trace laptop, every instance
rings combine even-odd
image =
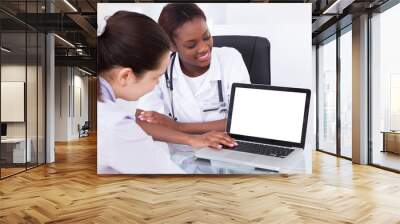
[[[217,150],[206,148],[198,150],[195,154],[197,158],[213,161],[270,170],[275,171],[279,171],[282,166],[286,166],[296,163],[298,160],[303,158],[310,101],[311,90],[307,89],[250,84],[235,83],[232,85],[226,132],[239,143],[236,147],[227,149]]]

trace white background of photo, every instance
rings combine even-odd
[[[312,57],[311,4],[307,3],[301,4],[267,3],[199,3],[198,6],[203,10],[206,15],[208,25],[212,35],[246,35],[266,37],[270,41],[271,47],[271,85],[305,88],[311,89],[312,93],[307,134],[305,153],[305,169],[306,173],[312,173],[312,159],[311,152],[315,147],[315,75],[312,68]],[[106,22],[104,18],[111,16],[117,11],[121,10],[137,12],[147,15],[157,21],[161,11],[166,3],[99,3],[97,7],[98,11],[98,29],[102,30]]]

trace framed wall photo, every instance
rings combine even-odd
[[[314,106],[305,107],[314,88],[312,68],[311,4],[185,3],[134,3],[99,3],[97,7],[98,41],[98,49],[99,86],[97,142],[97,174],[241,174],[312,173],[312,148],[315,142],[313,125],[303,125],[312,122]],[[146,65],[146,69],[160,75],[155,85],[141,86],[139,81],[136,86],[120,88],[111,80],[119,74],[110,69],[121,67],[117,62],[126,60],[136,63],[125,67],[138,69]],[[290,93],[289,87],[307,89],[309,94]],[[268,85],[287,88],[281,91],[260,87]],[[171,53],[169,43],[174,39],[175,51]],[[158,72],[159,66],[148,68],[150,64],[163,66]],[[188,137],[180,140],[175,139],[182,135]],[[152,123],[150,130],[145,123]],[[156,49],[154,42],[161,44]],[[239,84],[253,86],[248,88]]]
[[[1,82],[1,122],[24,122],[24,115],[25,89],[25,82]]]

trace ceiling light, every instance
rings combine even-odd
[[[60,36],[56,34],[53,35],[68,45],[74,48],[75,48],[75,45],[74,45],[70,42]]]
[[[93,74],[89,72],[78,67],[78,71],[79,70],[84,73],[90,76],[93,75]]]
[[[344,9],[346,8],[356,0],[337,0],[325,10],[324,11],[322,14],[342,14]]]
[[[78,12],[78,10],[69,2],[67,1],[69,0],[64,0],[64,1],[73,11]]]
[[[12,51],[4,47],[1,47],[1,51],[3,51],[7,53],[10,53]]]

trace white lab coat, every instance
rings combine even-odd
[[[204,122],[225,119],[228,113],[220,113],[220,111],[203,112],[203,110],[219,105],[219,101],[217,84],[217,80],[222,80],[222,85],[223,99],[226,105],[229,106],[230,95],[232,83],[250,83],[249,73],[248,72],[241,55],[236,49],[225,47],[219,48],[215,47],[212,49],[210,69],[205,73],[206,77],[199,89],[194,94],[186,80],[185,75],[182,71],[179,61],[179,55],[177,54],[174,64],[173,75],[173,98],[175,115],[179,122]],[[166,80],[164,75],[160,77],[159,83],[153,91],[142,97],[139,101],[138,108],[147,111],[163,111],[167,115],[172,112],[171,105],[170,92],[166,85]],[[184,152],[186,158],[190,157],[194,154],[186,152],[193,152],[192,148],[182,145],[170,144],[171,153],[176,153],[177,151]],[[182,159],[179,161],[174,160],[181,165]]]
[[[185,172],[171,160],[168,148],[165,144],[158,144],[138,126],[135,120],[134,111],[128,111],[123,108],[113,96],[112,90],[106,81],[101,78],[101,88],[106,88],[109,95],[103,102],[98,102],[98,136],[97,140],[98,158],[98,172],[101,173],[109,172],[110,170],[125,174],[180,174]],[[134,105],[137,102],[129,102]]]

